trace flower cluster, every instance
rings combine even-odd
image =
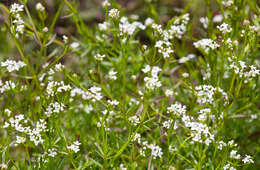
[[[169,30],[169,33],[175,37],[178,37],[176,38],[181,39],[184,34],[187,30],[187,25],[190,19],[189,16],[188,12],[187,14],[182,15],[182,16],[177,18],[173,23],[173,26],[172,24]]]
[[[43,141],[41,133],[48,131],[47,127],[47,123],[42,119],[41,120],[36,122],[36,127],[34,128],[24,125],[28,123],[28,120],[25,120],[24,115],[20,114],[21,115],[17,115],[14,117],[9,118],[9,121],[4,124],[3,128],[8,128],[9,126],[13,128],[18,132],[22,133],[29,136],[30,141],[34,143],[36,146],[40,143],[42,144],[44,140]],[[17,136],[16,139],[16,144],[20,144],[25,142],[26,140],[26,138],[25,137]]]
[[[151,76],[149,77],[145,77],[144,80],[146,88],[152,90],[156,88],[161,87],[161,82],[159,80],[158,73],[162,70],[158,67],[155,67],[157,66],[151,68],[148,64],[144,69],[141,70],[145,73],[146,73],[150,71],[151,71]]]
[[[114,8],[109,11],[109,16],[112,18],[116,19],[120,17],[120,11],[117,9]]]
[[[173,115],[180,116],[185,114],[186,112],[186,106],[184,105],[179,104],[181,103],[177,103],[173,104],[169,107],[167,107],[167,113],[173,113]]]
[[[10,13],[11,13],[13,18],[12,23],[13,24],[11,30],[15,35],[17,39],[20,36],[18,35],[23,35],[24,31],[24,22],[20,14],[21,11],[22,13],[24,9],[24,5],[20,5],[15,3],[11,5]]]
[[[19,61],[17,62],[13,60],[7,60],[3,62],[1,62],[1,66],[3,67],[7,67],[5,68],[9,71],[8,72],[16,71],[15,70],[17,71],[21,68],[27,65],[24,63],[25,62]]]
[[[120,28],[120,33],[121,35],[125,34],[129,35],[133,35],[133,34],[138,27],[140,29],[143,30],[146,28],[141,22],[134,21],[136,22],[130,23],[129,22],[127,17],[123,17],[120,19],[119,30]]]
[[[65,107],[64,105],[57,102],[53,103],[50,103],[45,112],[45,115],[48,117],[52,116],[51,115],[55,113],[59,113],[63,111],[64,111]]]
[[[229,24],[226,23],[222,23],[219,27],[218,25],[217,27],[221,32],[225,34],[225,33],[229,33],[233,30],[232,29],[229,25]]]
[[[209,51],[210,50],[214,50],[220,46],[217,44],[217,43],[210,39],[202,39],[198,41],[193,43],[193,44],[196,48],[200,48],[206,52],[207,54]]]
[[[67,147],[70,151],[71,150],[76,153],[80,151],[79,146],[82,144],[78,141],[75,141],[74,143]]]
[[[235,74],[238,74],[240,78],[241,77],[246,78],[246,80],[244,82],[246,83],[251,80],[251,79],[260,75],[260,70],[255,67],[256,66],[250,65],[248,67],[244,61],[238,60],[237,62],[237,58],[234,56],[230,57],[228,59],[230,63],[229,68],[233,70]]]
[[[226,93],[227,92],[225,92],[220,88],[216,88],[210,85],[203,85],[199,86],[196,86],[195,89],[197,97],[197,102],[202,105],[205,104],[213,104],[214,100],[214,96],[216,92],[217,92],[221,93],[225,101],[225,103],[226,105],[228,101],[228,97]]]

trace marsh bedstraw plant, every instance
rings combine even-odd
[[[78,8],[78,1],[60,0],[54,16],[48,16],[48,6],[40,1],[21,0],[8,6],[0,3],[1,16],[4,20],[0,26],[1,36],[5,35],[7,40],[1,42],[1,46],[13,46],[15,53],[1,51],[0,78],[1,105],[0,133],[1,169],[161,169],[222,169],[227,170],[260,168],[259,115],[259,84],[260,64],[259,59],[260,9],[255,0],[217,0],[216,4],[220,12],[213,15],[210,0],[206,0],[206,15],[200,17],[199,22],[195,23],[193,12],[189,10],[191,3],[165,23],[161,21],[154,1],[144,1],[144,10],[146,15],[128,15],[122,7],[114,1],[107,0],[99,4],[103,11],[104,21],[90,27],[80,14]],[[66,20],[72,21],[76,32],[57,36],[54,27],[61,16]],[[29,8],[29,4],[34,4],[36,8]],[[201,33],[194,33],[197,28]]]

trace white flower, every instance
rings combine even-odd
[[[220,14],[217,15],[216,14],[213,18],[213,22],[215,23],[219,23],[222,22],[223,18],[224,17]]]
[[[102,61],[105,57],[105,55],[98,54],[94,56],[95,59],[99,61]]]
[[[35,9],[41,12],[42,12],[46,9],[45,8],[41,3],[37,3],[35,7],[37,8]]]
[[[219,26],[216,27],[223,33],[230,33],[232,30],[232,28],[230,27],[231,26],[225,23],[224,23]]]
[[[55,113],[59,113],[63,111],[64,111],[65,107],[63,104],[60,104],[57,102],[53,103],[50,103],[48,107],[45,112],[45,114],[48,118],[49,117],[53,114]]]
[[[11,5],[10,13],[15,14],[19,12],[22,12],[24,9],[24,5],[20,5],[16,3],[15,3]]]
[[[137,126],[140,122],[139,116],[138,118],[135,114],[134,116],[128,118],[129,121],[135,125],[133,126]]]
[[[174,96],[173,95],[173,90],[170,89],[166,89],[165,93],[166,97]]]
[[[107,22],[102,22],[104,23],[99,23],[98,26],[101,31],[106,31],[109,27],[109,23]]]
[[[241,158],[241,155],[239,154],[237,154],[237,150],[232,150],[230,153],[230,158],[239,159]]]
[[[70,44],[70,46],[73,50],[77,50],[77,48],[78,48],[80,44],[78,42],[74,42]]]
[[[48,27],[44,27],[43,30],[43,32],[46,32],[44,33],[48,32]]]
[[[174,52],[171,48],[171,43],[167,40],[168,41],[162,40],[160,40],[156,42],[155,47],[158,48],[158,52],[163,55],[164,58],[168,58],[170,57],[170,53],[171,54]]]
[[[140,145],[141,141],[141,135],[138,133],[136,133],[132,140],[132,142],[133,142],[137,141]]]
[[[195,54],[189,54],[185,57],[180,58],[178,62],[180,63],[184,63],[196,57]]]
[[[64,43],[68,43],[68,37],[65,35],[62,36]]]
[[[17,144],[21,144],[25,142],[26,140],[26,138],[24,137],[16,136],[16,142]]]
[[[254,162],[251,157],[250,155],[245,155],[245,158],[242,159],[243,163],[254,163]]]
[[[190,20],[188,12],[187,14],[184,14],[184,15],[177,18],[171,26],[169,30],[169,34],[174,36],[178,38],[179,39],[181,39],[185,32],[186,32],[187,28],[186,28],[189,21]]]
[[[150,71],[151,69],[152,68],[148,65],[145,65],[147,66],[143,69],[141,70],[145,73],[146,73]]]
[[[4,67],[6,67],[9,73],[10,72],[17,70],[15,71],[17,71],[21,68],[27,65],[23,62],[21,61],[19,61],[17,62],[13,60],[6,60],[5,62],[1,62],[1,66]]]
[[[147,89],[151,89],[152,90],[156,88],[161,87],[162,84],[161,83],[159,80],[158,74],[161,70],[160,68],[156,66],[151,68],[148,64],[143,70],[142,68],[142,71],[147,73],[148,72],[151,70],[151,77],[144,77],[144,79],[145,85]]]
[[[120,103],[116,100],[108,100],[108,103],[113,106],[116,106]]]
[[[163,127],[167,129],[169,129],[173,121],[174,120],[168,120],[163,122]]]
[[[174,113],[172,114],[179,116],[187,114],[186,113],[186,106],[184,105],[178,104],[180,103],[177,103],[173,104],[169,107],[167,107],[167,113]]]
[[[193,43],[193,45],[197,48],[202,48],[207,54],[211,48],[212,51],[213,50],[214,50],[220,46],[217,44],[217,43],[210,39],[202,39],[198,41]]]
[[[221,149],[227,145],[225,142],[221,141],[219,141],[218,148],[219,150],[223,150]]]
[[[109,11],[109,15],[110,17],[115,19],[119,18],[120,14],[120,11],[117,9],[114,8]]]
[[[148,17],[147,19],[146,17],[145,24],[147,26],[148,26],[154,23],[154,20],[152,18]]]
[[[47,151],[47,155],[54,158],[57,154],[57,149],[55,148],[51,148],[53,149],[48,149]]]
[[[117,78],[117,75],[116,77],[117,72],[115,72],[113,70],[109,71],[108,75],[109,73],[109,79],[114,80],[118,79]]]
[[[170,144],[169,148],[168,148],[170,153],[172,153],[178,150],[176,149],[178,148],[176,148],[171,145]]]
[[[86,105],[84,109],[84,111],[88,114],[95,109],[91,106],[93,105]]]
[[[156,159],[157,157],[161,158],[163,154],[162,149],[160,147],[153,144],[151,144],[146,147],[150,149],[151,149],[152,158]]]
[[[55,70],[56,72],[61,71],[62,71],[63,68],[64,70],[65,66],[60,63],[59,63],[55,65]]]
[[[222,0],[222,2],[223,6],[228,7],[229,7],[233,4],[233,0]]]
[[[211,112],[211,109],[209,108],[204,108],[206,109],[202,109],[198,112],[199,114],[198,120],[202,121],[202,122],[206,121],[207,117]]]
[[[214,97],[213,99],[216,90],[217,89],[210,85],[200,85],[202,86],[197,86],[195,87],[196,93],[197,97],[198,95],[197,102],[200,104],[204,104],[208,103],[212,104],[214,100]]]
[[[13,24],[11,27],[11,32],[14,33],[16,38],[19,38],[19,35],[22,35],[24,32],[24,21],[23,21],[21,16],[22,15],[18,14],[24,10],[24,5],[20,5],[15,3],[11,5],[10,13],[14,15],[12,15],[13,20],[12,24]]]
[[[79,146],[82,144],[80,142],[76,141],[74,143],[67,147],[69,149],[76,153],[80,151]]]
[[[120,170],[126,170],[128,169],[124,167],[124,164],[120,164]]]
[[[207,17],[202,17],[201,16],[200,21],[205,29],[209,28],[208,27],[209,21]]]
[[[104,0],[102,4],[103,7],[107,7],[111,5],[109,1],[108,0]]]
[[[130,35],[134,35],[133,34],[138,27],[140,29],[143,30],[145,29],[145,27],[142,23],[138,22],[129,23],[128,18],[126,17],[122,17],[120,20],[119,27],[120,31],[120,35],[126,34]]]

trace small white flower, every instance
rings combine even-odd
[[[82,144],[80,142],[76,141],[74,143],[67,147],[69,149],[76,153],[80,151],[79,146]]]
[[[4,67],[6,67],[9,73],[10,72],[17,70],[15,71],[17,71],[21,68],[27,65],[23,62],[21,61],[19,61],[17,62],[13,60],[6,60],[5,62],[1,62],[1,66]]]
[[[135,125],[133,126],[137,126],[140,122],[139,116],[138,118],[135,114],[134,116],[128,118],[129,121]]]
[[[15,3],[11,5],[10,13],[14,14],[20,12],[22,12],[24,9],[24,5],[20,5],[16,3]]]
[[[62,36],[64,43],[68,43],[68,37],[65,35]]]
[[[26,140],[26,138],[24,137],[16,136],[16,142],[17,144],[21,144],[25,142]]]
[[[230,27],[231,26],[225,23],[224,23],[219,26],[216,27],[223,33],[230,33],[232,30],[232,28]]]
[[[37,8],[35,9],[41,12],[42,12],[46,9],[45,8],[41,3],[37,3],[35,7]]]
[[[253,161],[251,156],[249,155],[245,155],[245,158],[242,159],[243,163],[254,163],[254,161]]]
[[[148,26],[154,23],[154,20],[152,18],[148,17],[147,19],[146,17],[145,24],[147,26]]]
[[[208,27],[209,21],[207,17],[202,17],[201,16],[200,21],[205,29],[209,28]]]
[[[210,39],[202,39],[198,41],[193,43],[193,45],[197,48],[202,48],[207,54],[209,51],[210,50],[214,50],[220,46],[217,44],[217,43]]]
[[[167,129],[169,129],[173,121],[174,120],[168,120],[163,122],[163,127]]]
[[[108,100],[108,103],[113,106],[116,106],[120,103],[116,100]]]
[[[109,11],[109,15],[110,17],[115,19],[119,18],[120,14],[120,11],[117,9],[114,8]]]
[[[88,114],[95,109],[91,106],[93,105],[86,105],[84,109],[84,111]]]
[[[48,32],[48,27],[44,27],[43,30],[43,32],[46,32],[44,33]]]
[[[78,42],[74,42],[70,44],[70,46],[73,50],[77,50],[77,48],[78,48],[80,44]]]
[[[104,0],[102,4],[103,7],[107,7],[111,5],[109,1],[108,0]]]
[[[222,22],[223,18],[224,17],[220,14],[217,15],[216,14],[213,18],[213,22],[215,23],[219,23]]]
[[[94,56],[95,59],[99,61],[102,61],[105,57],[105,55],[98,54]]]
[[[108,78],[109,76],[109,79],[114,80],[118,79],[117,78],[116,74],[118,73],[112,70],[111,71],[110,70],[108,74],[109,74]]]
[[[170,97],[173,96],[173,90],[169,89],[166,89],[165,93],[166,97]]]

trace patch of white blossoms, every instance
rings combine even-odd
[[[75,141],[74,143],[67,147],[68,149],[76,153],[80,151],[79,146],[82,144],[78,141]]]
[[[108,15],[112,18],[116,19],[120,17],[120,11],[118,9],[112,8],[114,9],[109,10],[109,14]]]
[[[217,92],[221,93],[224,98],[225,104],[229,103],[228,102],[228,97],[226,92],[225,92],[220,88],[216,88],[210,85],[203,85],[199,86],[196,86],[195,89],[197,97],[197,102],[201,105],[209,103],[207,104],[213,104],[214,100],[214,96],[216,92]]]
[[[41,133],[48,131],[47,127],[47,123],[42,119],[41,119],[37,122],[36,123],[36,127],[34,128],[26,125],[28,122],[28,120],[25,120],[24,115],[20,114],[21,115],[17,115],[14,117],[9,118],[9,120],[4,124],[3,128],[7,128],[10,127],[19,132],[29,136],[30,141],[34,143],[36,146],[40,143],[42,144],[44,140],[43,139]],[[16,143],[15,145],[23,143],[27,140],[26,139],[25,137],[17,136],[16,139]]]
[[[145,25],[144,25],[140,22],[134,21],[133,23],[129,23],[128,18],[126,17],[122,17],[120,20],[119,27],[120,31],[120,35],[126,34],[129,35],[133,35],[133,34],[138,27],[140,29],[143,30],[146,28]]]
[[[9,81],[5,81],[4,85],[0,79],[0,93],[5,93],[3,92],[8,91],[16,88],[16,87],[15,83],[10,80]]]
[[[214,50],[220,46],[214,41],[210,39],[202,39],[198,41],[193,43],[193,44],[196,48],[200,48],[203,49],[207,54],[209,51],[210,50]]]
[[[174,103],[176,104],[173,104],[169,107],[167,107],[167,113],[173,113],[173,115],[180,116],[184,115],[186,112],[186,106],[179,103]]]
[[[128,118],[128,120],[135,126],[137,126],[140,122],[140,120],[138,116],[135,115]]]
[[[118,73],[112,70],[110,72],[109,70],[108,77],[110,80],[116,80],[117,78],[116,74]]]
[[[94,56],[95,59],[99,61],[102,61],[105,57],[105,55],[98,54]]]
[[[57,102],[53,102],[55,103],[50,103],[45,112],[45,115],[48,117],[50,117],[52,114],[57,113],[57,114],[63,111],[64,111],[65,107],[64,105]]]
[[[229,24],[225,23],[223,23],[219,26],[216,27],[221,31],[221,32],[225,34],[225,33],[229,33],[233,30],[232,29]]]
[[[17,62],[13,60],[7,60],[3,62],[1,62],[1,66],[3,67],[7,67],[5,68],[9,71],[7,72],[17,71],[21,68],[27,65],[22,61],[17,61]]]
[[[144,77],[145,87],[148,89],[152,90],[156,88],[161,87],[162,84],[161,83],[159,80],[158,74],[161,70],[160,68],[156,66],[152,67],[151,68],[148,64],[144,69],[141,70],[145,73],[151,72],[149,73],[151,73],[150,76],[148,76]]]
[[[20,14],[20,13],[24,11],[24,5],[20,5],[16,3],[14,3],[13,5],[12,3],[10,10],[10,14],[11,14],[13,19],[12,22],[11,33],[12,31],[15,35],[17,39],[20,36],[18,35],[23,35],[24,31],[24,22]]]
[[[244,78],[246,78],[247,79],[243,81],[246,83],[251,80],[253,80],[251,79],[260,75],[260,70],[256,67],[253,65],[249,65],[249,67],[246,63],[246,62],[239,60],[237,62],[237,58],[234,56],[230,57],[228,59],[230,63],[229,68],[233,70],[235,74],[239,75],[239,77]]]
[[[175,37],[178,37],[176,38],[181,39],[184,34],[187,30],[187,26],[190,19],[189,16],[188,12],[187,14],[185,14],[177,18],[173,23],[174,24],[170,26],[169,33]]]

